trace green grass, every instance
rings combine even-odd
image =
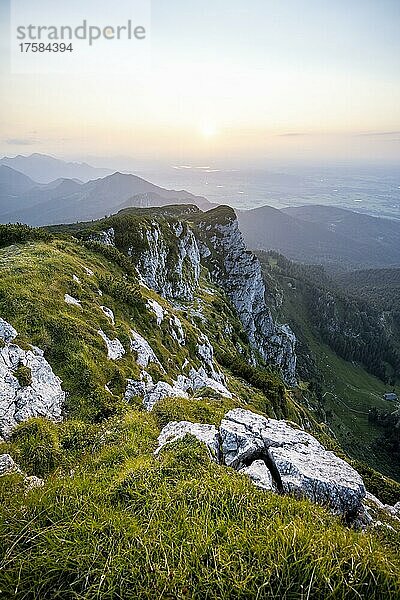
[[[210,462],[205,448],[190,436],[163,451],[158,459],[153,456],[158,430],[155,416],[131,410],[124,415],[112,419],[95,434],[97,450],[83,453],[72,470],[60,471],[48,479],[44,488],[24,494],[17,476],[0,478],[0,588],[3,598],[31,599],[152,599],[157,598],[234,600],[258,598],[285,599],[309,598],[313,599],[398,598],[400,594],[399,558],[396,546],[400,540],[399,532],[356,532],[346,527],[324,509],[310,503],[257,490],[245,476]]]
[[[231,600],[264,599],[395,599],[400,597],[399,558],[400,527],[394,521],[394,531],[383,527],[362,533],[350,529],[320,506],[257,490],[244,475],[210,462],[205,448],[190,436],[153,457],[161,427],[173,419],[219,424],[226,411],[238,405],[271,416],[284,416],[301,423],[307,419],[323,441],[338,450],[325,428],[318,428],[314,418],[285,389],[276,374],[223,360],[223,356],[240,347],[242,357],[249,357],[247,339],[236,316],[223,294],[202,273],[201,285],[195,301],[177,310],[153,292],[139,287],[134,274],[121,256],[56,237],[0,249],[0,315],[20,332],[16,342],[26,348],[30,342],[42,348],[68,394],[65,422],[57,425],[35,418],[18,426],[9,441],[0,445],[0,453],[9,452],[27,473],[46,478],[44,487],[26,492],[21,474],[0,477],[0,598],[21,600],[168,599]],[[147,338],[168,373],[149,368],[154,377],[169,381],[180,372],[185,359],[194,367],[201,366],[196,351],[200,327],[217,349],[234,398],[166,399],[158,403],[151,414],[122,400],[126,379],[139,377],[135,356],[128,351],[131,326]],[[102,328],[110,338],[120,338],[128,352],[117,364],[109,360],[97,330]],[[177,314],[187,335],[185,347],[173,342],[168,326],[168,316]],[[169,314],[160,328],[145,304],[150,297],[160,303]],[[374,491],[381,486],[386,498],[396,499],[397,488],[367,472]],[[64,303],[65,292],[81,300],[82,310]],[[114,327],[105,316],[99,305],[111,307],[117,320]],[[193,314],[193,306],[203,309],[203,321]],[[357,381],[348,372],[350,386],[356,387]],[[28,381],[29,373],[20,371],[21,381]],[[95,273],[88,276],[85,266]],[[97,295],[101,286],[105,295]]]

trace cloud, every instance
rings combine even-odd
[[[369,132],[365,133],[357,134],[357,136],[387,136],[400,135],[400,131],[380,131],[376,132]]]
[[[279,137],[289,137],[306,136],[310,134],[299,132],[289,132],[287,133],[279,134]]]
[[[5,140],[4,140],[7,145],[11,145],[24,146],[33,145],[37,143],[37,140],[32,138],[10,138]]]

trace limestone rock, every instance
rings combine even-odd
[[[154,313],[156,317],[157,324],[159,327],[162,323],[164,319],[165,312],[162,306],[156,301],[150,298],[147,302],[147,308]]]
[[[260,262],[255,255],[247,250],[235,215],[232,211],[222,224],[219,219],[211,223],[209,217],[205,217],[204,222],[198,224],[198,228],[202,244],[202,256],[214,281],[222,286],[236,309],[239,317],[248,336],[251,346],[258,351],[266,362],[275,364],[281,369],[286,382],[290,385],[296,385],[296,359],[295,348],[296,338],[288,326],[275,323],[265,301],[265,285],[263,279]],[[209,248],[210,252],[205,252],[204,246]]]
[[[65,394],[61,387],[61,381],[53,372],[51,367],[44,357],[40,349],[33,347],[29,350],[25,351],[15,344],[6,342],[5,346],[0,349],[0,436],[7,439],[14,427],[19,423],[33,417],[41,416],[56,421],[61,421],[62,407],[65,400]],[[31,384],[25,387],[21,386],[16,376],[16,371],[21,366],[27,367],[31,374]]]
[[[35,476],[26,476],[24,479],[25,491],[28,492],[33,489],[40,488],[44,486],[44,480]]]
[[[247,475],[251,480],[255,486],[265,491],[274,491],[275,487],[273,481],[271,473],[267,466],[263,460],[256,460],[247,467],[243,467],[239,472]]]
[[[219,452],[219,436],[218,431],[215,426],[202,424],[193,423],[186,421],[181,422],[171,422],[163,428],[158,438],[158,447],[155,453],[158,454],[166,445],[183,438],[188,434],[192,435],[207,446],[211,459],[219,463],[220,450]]]
[[[18,466],[9,454],[2,454],[4,455],[0,455],[0,477],[11,473],[15,473],[15,472],[19,473],[21,472]]]
[[[171,332],[171,334],[174,339],[182,346],[184,346],[186,342],[185,335],[182,325],[181,320],[180,322],[179,318],[174,315],[170,318]]]
[[[291,447],[272,447],[269,451],[269,455],[280,477],[283,491],[299,497],[305,497],[315,502],[329,506],[339,513],[355,515],[361,510],[362,500],[365,495],[365,489],[361,476],[347,463],[330,452],[315,446],[307,446],[303,444],[297,444]]]
[[[107,317],[111,322],[114,326],[115,324],[115,319],[113,311],[109,308],[105,306],[100,306],[100,307],[102,311]]]
[[[109,339],[105,333],[101,329],[97,332],[102,338],[107,346],[108,358],[111,360],[117,360],[121,358],[125,354],[125,350],[122,344],[118,338],[113,340]]]
[[[109,246],[114,246],[115,244],[115,232],[113,228],[108,228],[110,229],[92,235],[90,238],[91,241],[95,241],[104,245]]]
[[[75,306],[82,309],[80,301],[73,297],[68,294],[65,294],[64,299],[65,303],[71,305]]]
[[[273,477],[277,486],[282,492],[308,498],[312,501],[327,505],[340,514],[354,515],[363,510],[362,501],[366,493],[362,478],[350,465],[327,450],[312,436],[304,431],[296,429],[285,422],[267,418],[243,409],[234,409],[226,414],[220,428],[222,453],[225,464],[238,468],[251,464],[254,460],[263,459],[270,468]]]
[[[188,394],[181,388],[177,385],[171,386],[168,382],[160,381],[154,384],[151,377],[146,381],[148,382],[128,380],[125,394],[125,398],[128,402],[135,396],[143,398],[143,404],[147,411],[151,411],[157,402],[165,398],[179,397],[184,398],[188,398]]]
[[[154,290],[164,297],[170,299],[193,300],[194,292],[197,287],[200,274],[200,254],[196,239],[188,224],[180,222],[176,223],[164,223],[170,229],[169,236],[161,227],[159,223],[153,221],[150,226],[141,232],[145,246],[137,256],[134,247],[127,252],[137,261],[137,268],[145,285]],[[171,246],[170,236],[174,236],[176,242]]]
[[[130,401],[135,397],[144,398],[146,391],[146,385],[144,381],[139,381],[128,379],[127,381],[127,385],[125,393],[125,400]]]
[[[142,367],[146,369],[150,362],[157,364],[160,366],[162,365],[156,356],[149,343],[139,334],[135,331],[131,329],[131,350],[137,353],[137,364]]]
[[[7,343],[11,342],[16,338],[18,334],[14,327],[7,322],[1,318],[0,319],[0,339]]]

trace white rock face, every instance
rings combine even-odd
[[[111,322],[114,326],[115,324],[115,319],[113,311],[109,308],[105,306],[100,306],[100,307],[103,312]]]
[[[151,363],[158,364],[161,368],[161,364],[148,342],[139,334],[133,330],[131,330],[131,350],[137,352],[137,364],[145,369]]]
[[[20,469],[9,454],[2,454],[4,455],[0,455],[0,477],[14,472],[20,472]]]
[[[14,340],[17,336],[18,334],[14,327],[1,318],[0,319],[0,339],[1,339],[5,342],[10,342]]]
[[[256,256],[247,250],[236,219],[232,217],[226,224],[204,222],[199,225],[200,231],[204,233],[202,237],[203,245],[211,245],[214,251],[208,255],[202,251],[203,257],[215,282],[222,286],[236,309],[239,317],[248,336],[251,346],[257,350],[266,361],[275,364],[281,369],[286,382],[290,385],[295,385],[296,381],[295,373],[296,369],[295,336],[287,325],[279,325],[275,323],[265,301],[265,287],[262,275],[261,266]]]
[[[159,223],[153,221],[150,227],[143,232],[147,248],[143,249],[136,258],[137,262],[137,267],[143,281],[149,288],[154,290],[164,297],[170,299],[193,300],[193,294],[197,287],[200,274],[200,254],[196,239],[193,233],[186,223],[165,223],[165,227],[169,228],[176,239],[176,247],[172,247],[169,241],[165,239],[163,231]],[[135,257],[135,248],[129,250],[131,256]]]
[[[163,428],[158,439],[158,447],[155,454],[158,454],[162,448],[171,443],[183,438],[188,434],[192,435],[207,446],[211,459],[218,462],[220,453],[219,448],[219,436],[218,431],[215,426],[211,425],[200,424],[184,421],[180,422],[171,422]]]
[[[168,383],[163,381],[154,384],[150,376],[147,381],[148,382],[140,381],[128,380],[125,395],[125,400],[130,401],[133,397],[137,396],[142,398],[144,407],[149,411],[153,409],[156,403],[165,398],[171,398],[175,397],[188,398],[188,394],[181,388],[176,385],[172,386]]]
[[[322,448],[318,451],[316,447],[308,447],[302,444],[298,444],[291,447],[270,448],[269,455],[281,478],[283,492],[300,497],[306,497],[315,502],[330,506],[342,514],[356,514],[362,506],[361,502],[365,494],[365,489],[362,479],[354,469],[344,461]]]
[[[99,243],[101,243],[107,246],[114,246],[115,244],[115,232],[113,228],[109,228],[109,229],[99,233],[92,235],[90,238],[91,241],[95,241]]]
[[[85,266],[84,269],[85,273],[89,276],[94,276],[94,272],[89,268]]]
[[[185,334],[183,329],[182,324],[178,317],[177,318],[174,314],[170,319],[171,330],[171,334],[174,339],[182,346],[186,344]]]
[[[241,468],[239,472],[247,475],[251,480],[255,486],[265,491],[274,491],[275,487],[273,481],[271,473],[263,460],[255,460],[250,466]]]
[[[147,307],[150,311],[154,313],[156,317],[157,324],[159,327],[162,323],[164,319],[165,312],[162,306],[156,301],[150,298],[147,302]]]
[[[75,298],[69,295],[70,294],[65,294],[64,299],[65,303],[69,305],[78,306],[76,307],[82,308],[81,306],[81,302]]]
[[[7,439],[15,426],[32,417],[42,416],[54,421],[61,421],[62,409],[65,399],[65,394],[61,387],[61,381],[53,372],[50,365],[45,359],[41,350],[33,347],[31,350],[25,351],[15,344],[6,342],[4,347],[0,349],[0,437]],[[25,387],[21,386],[15,374],[20,366],[29,367],[31,375],[31,384]],[[6,327],[3,321],[3,335],[9,339],[16,336],[12,327]]]
[[[127,381],[127,385],[125,393],[125,400],[130,401],[135,397],[139,397],[144,398],[146,391],[146,383],[143,381],[139,381],[128,379]]]
[[[81,282],[79,278],[74,274],[73,277],[73,281],[78,284],[81,284]]]
[[[107,346],[108,356],[109,360],[117,360],[121,358],[125,354],[125,350],[122,344],[118,338],[112,340],[108,338],[104,331],[100,329],[98,333],[102,338]]]
[[[201,367],[197,370],[191,369],[184,385],[187,389],[191,389],[195,391],[201,390],[203,388],[209,388],[221,395],[228,398],[232,398],[232,395],[226,387],[225,385],[218,381],[208,375],[203,367]]]
[[[245,466],[256,459],[264,458],[269,465],[278,488],[285,493],[308,498],[312,501],[327,505],[340,514],[353,515],[362,510],[362,501],[366,493],[362,478],[350,465],[327,450],[310,434],[292,427],[285,422],[266,418],[242,409],[235,409],[226,414],[220,428],[222,453],[225,464],[238,468]]]

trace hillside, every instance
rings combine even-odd
[[[38,230],[19,225],[0,226],[0,436],[0,588],[4,598],[120,598],[273,599],[302,597],[306,589],[308,598],[393,598],[399,597],[400,485],[348,457],[308,399],[307,387],[298,386],[297,347],[299,343],[288,324],[282,324],[272,311],[258,258],[245,247],[233,210],[224,206],[205,213],[191,204],[154,209],[128,209],[100,221]]]
[[[274,252],[259,254],[267,287],[270,291],[269,298],[275,317],[288,320],[298,340],[297,348],[299,377],[305,384],[307,398],[333,430],[343,448],[352,456],[367,463],[393,477],[399,479],[398,459],[395,454],[384,452],[381,442],[382,430],[369,420],[369,412],[374,409],[391,412],[396,409],[396,405],[383,399],[383,394],[392,389],[393,370],[398,368],[397,363],[391,367],[386,359],[393,360],[398,344],[386,326],[382,327],[381,314],[374,307],[342,290],[326,275],[321,267],[307,267],[295,264]],[[389,353],[379,362],[383,347]],[[373,374],[376,373],[387,379],[386,383]]]
[[[313,205],[278,210],[268,206],[248,211],[238,211],[239,224],[248,246],[256,250],[275,250],[293,260],[310,264],[323,264],[331,271],[342,271],[365,268],[398,266],[400,262],[400,221],[374,217],[328,206]]]

